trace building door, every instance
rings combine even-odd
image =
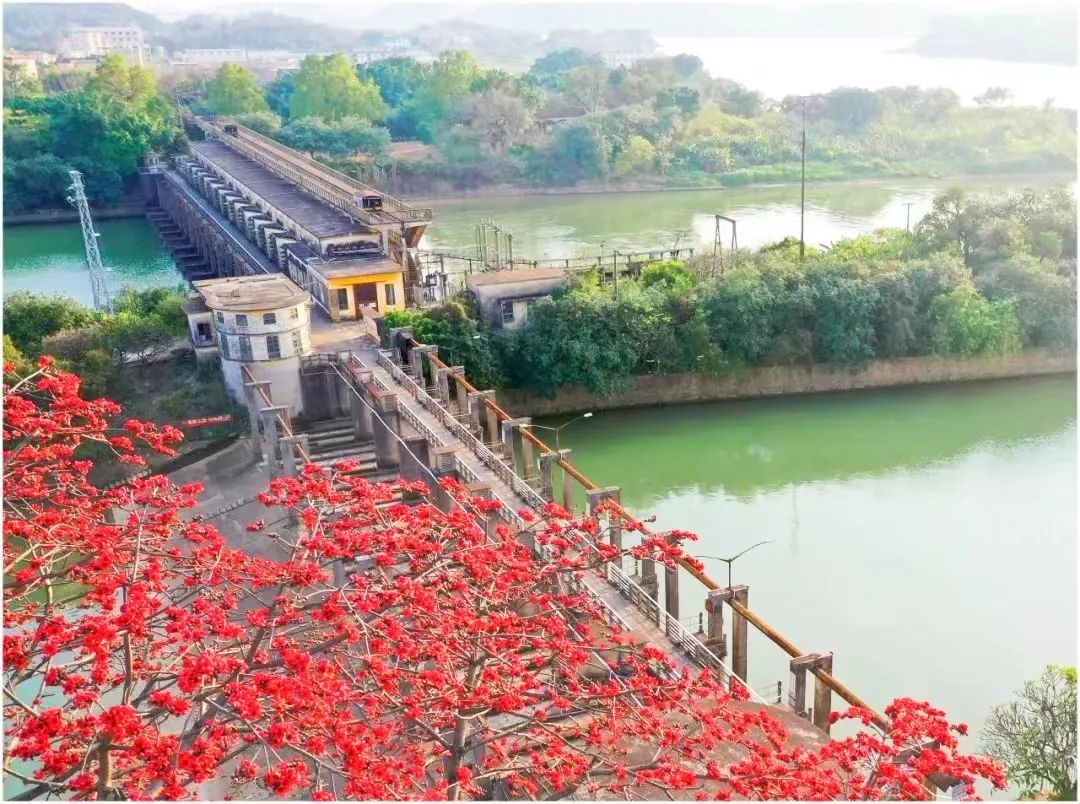
[[[360,305],[368,305],[373,307],[378,310],[377,284],[373,283],[366,283],[353,285],[353,293],[355,301],[357,318],[361,316]]]

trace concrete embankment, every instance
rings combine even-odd
[[[744,369],[721,374],[688,373],[634,376],[629,391],[611,396],[600,395],[575,386],[564,387],[551,399],[520,390],[499,392],[500,404],[515,415],[544,416],[590,411],[776,396],[1025,377],[1077,372],[1076,354],[1033,350],[1020,354],[975,358],[918,357],[868,361],[848,366],[817,364],[806,366],[779,366]]]
[[[10,226],[79,222],[78,210],[73,209],[44,209],[22,214],[5,215],[3,219],[3,226]],[[92,214],[95,221],[112,219],[142,217],[146,211],[146,203],[139,201],[107,207],[96,207],[92,209]]]

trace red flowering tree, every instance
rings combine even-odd
[[[116,404],[80,399],[78,378],[51,370],[46,361],[35,375],[19,379],[5,371],[4,404],[4,666],[5,772],[25,786],[21,797],[146,798],[222,797],[253,785],[256,795],[321,799],[638,797],[643,798],[926,798],[933,773],[959,778],[971,795],[978,777],[1005,784],[995,762],[959,752],[956,728],[928,705],[900,699],[887,710],[894,727],[887,737],[867,728],[854,737],[796,747],[773,710],[734,697],[713,674],[680,669],[662,652],[608,626],[581,583],[599,584],[598,568],[619,555],[595,548],[600,535],[591,522],[570,522],[554,507],[525,534],[482,526],[485,503],[462,496],[452,511],[399,499],[424,490],[407,484],[377,485],[308,465],[299,477],[274,480],[262,498],[270,523],[249,525],[280,553],[280,558],[257,557],[231,547],[227,537],[190,513],[199,487],[175,487],[162,477],[143,478],[107,492],[91,485],[80,449],[90,441],[109,446],[118,460],[137,462],[139,445],[166,452],[180,440],[177,431],[128,422],[115,432]],[[667,539],[635,548],[663,562],[673,558]]]

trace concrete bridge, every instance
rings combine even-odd
[[[573,466],[569,450],[553,451],[533,433],[528,419],[513,417],[499,406],[492,391],[471,386],[462,368],[441,362],[437,347],[418,343],[407,329],[386,331],[382,349],[349,320],[364,322],[372,310],[399,309],[422,298],[420,254],[415,249],[432,212],[411,207],[259,135],[223,121],[187,120],[205,137],[169,167],[147,170],[146,181],[155,201],[151,217],[182,252],[191,274],[226,276],[281,272],[306,289],[340,334],[323,338],[319,353],[303,358],[299,369],[305,419],[293,419],[288,408],[274,404],[272,387],[244,369],[254,442],[270,475],[295,472],[302,461],[358,456],[371,472],[425,480],[438,500],[438,478],[452,472],[478,494],[499,502],[491,521],[523,526],[518,509],[538,510],[555,499],[571,510],[576,497],[586,499],[584,515],[605,519],[609,538],[619,544],[624,526],[635,519],[620,506],[619,489],[595,484]],[[680,606],[681,571],[643,561],[633,566],[609,567],[604,577],[581,580],[582,590],[601,603],[609,621],[665,649],[679,664],[711,668],[757,702],[767,698],[747,685],[748,627],[753,626],[789,656],[790,677],[785,701],[770,684],[769,703],[786,705],[827,734],[833,692],[852,705],[868,709],[878,727],[888,730],[889,722],[832,675],[832,653],[804,653],[749,607],[747,586],[722,586],[687,560],[681,564],[688,577],[707,588],[707,611],[687,613]]]

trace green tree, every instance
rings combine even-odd
[[[253,113],[241,114],[233,116],[236,122],[249,128],[264,136],[275,137],[279,134],[282,126],[282,121],[276,114],[270,111],[264,111]]]
[[[692,289],[694,284],[694,276],[684,262],[672,259],[647,265],[643,269],[641,275],[641,284],[646,288],[658,286],[671,290],[688,291]]]
[[[610,143],[602,134],[598,126],[593,123],[571,123],[560,126],[556,131],[551,148],[551,152],[564,177],[569,180],[598,178],[604,175],[607,171],[610,154]]]
[[[935,354],[946,355],[974,356],[988,354],[1003,354],[1018,351],[1021,344],[1020,324],[1015,301],[1011,299],[991,303],[969,284],[935,298],[930,308],[931,330],[931,348]]]
[[[986,219],[987,212],[984,202],[960,189],[952,189],[934,199],[931,212],[920,221],[916,229],[916,236],[929,251],[937,251],[952,247],[961,255],[966,265],[971,266],[978,232]]]
[[[44,338],[62,330],[89,326],[95,322],[95,314],[88,308],[63,296],[47,296],[24,291],[5,295],[3,307],[3,331],[24,355],[33,358],[41,355],[41,343]]]
[[[546,54],[533,63],[528,74],[540,85],[555,89],[564,89],[563,80],[568,73],[579,67],[603,67],[603,60],[599,55],[587,53],[578,47],[564,50],[554,51]]]
[[[602,110],[605,106],[609,84],[610,73],[606,68],[597,66],[584,66],[576,68],[568,73],[564,80],[565,88],[564,93],[566,98],[583,110],[588,115],[593,115]]]
[[[356,116],[371,121],[384,119],[389,111],[380,96],[378,88],[372,80],[361,81],[348,59],[340,53],[326,56],[310,55],[305,57],[295,77],[295,87],[289,101],[289,117],[293,119],[307,117],[319,117],[328,121],[336,121],[346,117]]]
[[[32,75],[25,66],[13,63],[5,62],[3,66],[3,92],[5,103],[16,98],[38,97],[44,94],[44,89],[41,81],[36,75]]]
[[[481,329],[462,304],[454,301],[439,306],[422,310],[387,311],[386,324],[393,327],[408,326],[413,328],[414,337],[421,343],[439,345],[441,359],[455,365],[463,365],[467,376],[474,382],[485,388],[499,388],[506,385],[493,338],[487,330]]]
[[[464,122],[486,141],[491,151],[498,153],[504,153],[520,141],[531,128],[533,124],[532,116],[524,102],[519,98],[505,91],[496,89],[488,89],[481,94],[472,96],[466,103],[463,112]]]
[[[440,54],[427,73],[427,79],[417,91],[407,107],[417,136],[431,143],[459,109],[463,100],[470,94],[473,86],[482,76],[483,72],[472,55],[464,51],[447,51]]]
[[[208,108],[211,113],[222,115],[237,115],[263,112],[268,111],[268,105],[254,75],[243,66],[232,64],[223,64],[208,88]]]
[[[1047,793],[1057,800],[1076,800],[1077,792],[1076,772],[1077,750],[1077,668],[1048,665],[1039,679],[1025,682],[1023,689],[1017,692],[1017,700],[995,706],[986,720],[982,734],[982,750],[1002,761],[1009,780],[1022,786],[1024,796],[1031,797]]]
[[[392,109],[398,109],[410,101],[427,79],[428,69],[414,59],[406,57],[392,57],[357,66],[358,75],[363,80],[371,80],[378,88],[382,99]]]
[[[281,73],[264,88],[264,95],[269,109],[283,120],[288,120],[290,112],[291,99],[296,87],[296,73],[290,70]]]
[[[614,165],[614,172],[620,176],[641,175],[651,172],[657,160],[657,151],[653,144],[643,137],[634,134],[616,157]]]

